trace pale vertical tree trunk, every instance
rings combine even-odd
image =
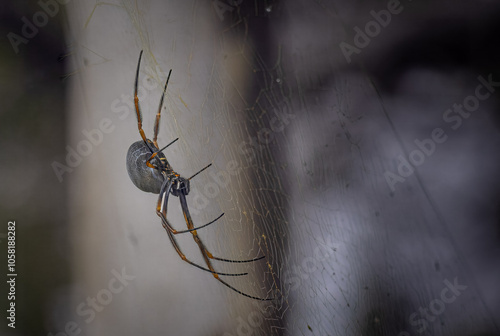
[[[245,298],[223,286],[210,275],[183,262],[174,250],[155,212],[157,196],[142,192],[134,186],[127,175],[125,160],[128,147],[140,138],[131,99],[139,51],[144,50],[139,78],[143,126],[147,136],[152,139],[154,121],[162,89],[169,69],[173,70],[166,96],[160,127],[159,144],[163,146],[179,136],[179,141],[164,151],[176,171],[187,178],[211,162],[213,166],[192,180],[188,201],[196,225],[204,224],[225,211],[225,216],[216,223],[198,232],[214,255],[234,259],[254,258],[263,253],[255,242],[251,221],[247,220],[238,206],[242,194],[237,190],[245,190],[245,180],[233,174],[230,181],[225,181],[230,171],[227,164],[235,153],[234,144],[240,142],[237,132],[231,132],[232,123],[238,125],[240,117],[229,106],[238,105],[230,100],[245,90],[245,73],[238,68],[239,59],[231,41],[221,39],[216,30],[219,21],[209,2],[185,1],[156,1],[140,2],[124,1],[115,5],[89,2],[71,2],[68,7],[73,66],[76,72],[72,77],[70,142],[73,148],[86,139],[85,129],[95,136],[89,152],[67,177],[72,185],[71,216],[75,249],[75,277],[78,283],[74,297],[76,310],[75,319],[86,335],[209,335],[217,335],[237,330],[237,317],[249,315],[252,300]],[[215,263],[218,270],[231,273],[250,272],[245,278],[223,278],[239,289],[257,296],[266,297],[261,266]],[[178,235],[178,241],[184,253],[194,262],[204,265],[199,250],[190,234]],[[170,196],[169,219],[177,229],[186,229],[177,197]],[[108,301],[105,293],[116,273],[124,271],[129,278],[128,283],[117,290]],[[101,311],[91,308],[86,297],[97,297]]]

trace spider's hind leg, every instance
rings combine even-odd
[[[212,273],[214,277],[218,277],[218,275],[231,276],[243,276],[249,274],[247,273],[227,273],[217,272],[212,268],[208,269],[201,266],[193,262],[188,259],[187,258],[180,249],[177,242],[175,238],[171,232],[167,231],[167,235],[168,234],[172,244],[182,260],[202,270]]]
[[[245,263],[254,262],[265,258],[265,256],[264,255],[253,259],[245,260],[233,260],[216,257],[211,254],[208,250],[206,250],[207,256],[211,259],[225,262],[234,263]]]
[[[220,278],[218,273],[214,269],[210,261],[210,258],[226,261],[233,262],[239,262],[237,261],[230,261],[230,260],[213,257],[213,256],[207,249],[203,243],[195,230],[191,231],[191,232],[195,241],[199,247],[204,260],[209,269],[212,271],[212,275],[219,281],[227,287],[243,296],[257,300],[263,301],[267,301],[274,300],[274,298],[261,298],[249,295],[233,287],[221,279]],[[182,192],[179,196],[181,206],[188,229],[193,229],[194,225],[190,216],[185,196]],[[260,256],[257,260],[262,258]]]

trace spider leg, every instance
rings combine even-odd
[[[223,213],[218,217],[210,222],[201,226],[195,228],[195,227],[188,228],[187,230],[178,230],[174,229],[167,219],[167,212],[168,198],[170,194],[172,186],[172,180],[166,179],[161,188],[160,193],[158,199],[156,211],[157,215],[161,218],[163,227],[168,231],[174,234],[186,233],[187,232],[192,232],[205,227],[215,222],[225,214]],[[163,208],[162,205],[162,199],[163,201]]]
[[[134,101],[137,119],[138,121],[138,127],[141,137],[146,144],[150,147],[148,143],[147,144],[147,139],[144,132],[142,128],[142,114],[140,108],[138,96],[138,81],[140,66],[143,51],[141,50],[138,62],[134,87]]]
[[[257,261],[266,257],[264,256],[248,260],[232,260],[216,257],[211,254],[208,250],[205,251],[207,255],[210,259],[212,259],[226,262],[237,263],[244,263],[256,261]],[[193,179],[196,176],[208,168],[213,164],[211,162],[210,164],[200,170],[188,179],[189,180]],[[207,223],[205,226],[208,225]]]
[[[182,260],[200,269],[211,273],[215,276],[221,275],[228,276],[241,276],[249,274],[247,273],[225,273],[217,272],[212,268],[208,269],[201,266],[191,261],[184,255],[180,249],[176,240],[172,233],[169,231],[167,231],[168,237],[169,235],[170,240],[176,251],[178,253]]]
[[[273,300],[273,298],[267,298],[265,299],[249,295],[239,290],[238,290],[219,278],[218,273],[214,269],[209,259],[209,255],[213,257],[208,251],[195,230],[191,231],[193,238],[199,247],[206,264],[207,264],[208,268],[212,271],[212,275],[219,281],[229,288],[238,293],[242,295],[256,300],[267,301]],[[179,195],[179,197],[183,213],[186,221],[186,223],[189,229],[193,229],[194,225],[190,216],[184,192]]]
[[[168,144],[158,151],[159,152],[163,152],[163,150],[164,150],[171,145],[176,142],[179,138],[177,138],[175,139]]]
[[[177,141],[180,138],[177,138],[175,139],[161,149],[157,151],[154,151],[150,157],[146,161],[146,165],[151,168],[156,169],[156,167],[151,164],[151,160],[159,154],[157,153],[162,153],[163,151],[164,150]],[[164,161],[164,164],[168,166],[169,166],[168,161],[167,163],[166,158],[160,158],[161,161]],[[155,144],[157,150],[158,147],[158,146],[159,145]]]
[[[231,260],[217,257],[213,256],[210,252],[206,251],[209,258],[215,260],[226,262],[235,263],[245,263],[257,261],[262,259],[266,257],[265,256],[261,256],[253,259],[245,260]]]
[[[157,138],[159,131],[159,127],[161,115],[161,111],[164,99],[165,94],[169,81],[170,75],[172,71],[173,70],[170,70],[165,84],[163,92],[161,97],[159,106],[155,121],[154,128],[154,133],[153,142],[158,149],[159,147],[157,143]]]
[[[177,231],[173,229],[166,219],[166,212],[164,216],[161,212],[159,213],[163,215],[162,220],[162,224],[166,231],[172,244],[182,260],[202,270],[209,272],[213,274],[231,276],[241,276],[249,274],[247,273],[220,273],[210,269],[205,268],[187,259],[180,249],[174,236],[175,233],[190,232],[188,231]],[[160,193],[159,200],[161,200],[163,194],[167,191],[167,197],[170,192],[171,186],[172,184],[170,180],[166,179],[162,186]]]
[[[200,170],[189,178],[186,180],[190,180],[192,179],[199,174],[208,168],[213,164],[211,163],[209,164]]]
[[[262,301],[271,301],[275,299],[274,297],[268,298],[261,298],[249,295],[238,290],[233,287],[221,279],[217,277],[217,281],[218,280],[223,284],[234,291],[246,297],[257,300]]]
[[[196,228],[195,228],[189,213],[186,201],[185,200],[185,195],[181,194],[179,196],[181,200],[181,207],[183,208],[183,212],[187,223],[188,223],[188,227],[195,238],[195,242],[199,238],[195,232]],[[215,260],[233,263],[245,263],[257,261],[266,257],[263,256],[248,260],[233,260],[216,257],[211,254],[205,247],[204,250],[204,254],[209,258]],[[212,223],[213,221],[200,227],[200,228]],[[216,219],[217,221],[222,215]],[[184,205],[186,209],[184,212]]]

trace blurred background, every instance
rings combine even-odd
[[[2,171],[0,240],[2,335],[471,335],[500,335],[500,256],[499,105],[500,77],[498,35],[500,31],[500,5],[492,1],[247,1],[43,1],[5,2],[0,5],[1,47],[0,167]],[[193,179],[188,201],[196,226],[208,222],[224,212],[224,218],[198,232],[212,254],[231,259],[247,259],[266,254],[265,260],[250,264],[213,263],[220,272],[249,272],[245,277],[225,278],[231,285],[254,296],[277,298],[271,302],[253,301],[227,289],[210,275],[183,262],[175,252],[155,212],[157,196],[140,191],[129,181],[125,164],[126,149],[139,138],[132,101],[133,85],[140,50],[144,50],[139,80],[144,129],[150,139],[163,84],[169,69],[173,69],[161,119],[159,142],[162,147],[179,136],[179,141],[164,152],[174,169],[187,178],[211,162],[213,167]],[[16,329],[7,326],[7,222],[16,220]],[[198,248],[189,236],[179,235],[179,244],[190,260],[203,264]],[[168,216],[177,229],[185,227],[178,199],[171,196]]]

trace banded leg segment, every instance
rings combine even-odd
[[[154,128],[154,133],[153,142],[158,149],[159,147],[157,143],[157,138],[159,131],[159,127],[161,115],[161,111],[163,104],[164,98],[167,88],[172,70],[170,70],[165,84],[163,92],[161,97],[159,106],[155,121]]]
[[[227,283],[221,279],[215,271],[210,261],[210,258],[214,258],[204,245],[197,233],[194,229],[191,233],[195,242],[196,242],[206,263],[208,268],[213,271],[212,274],[216,279],[229,288],[238,293],[244,296],[257,300],[264,301],[269,301],[274,299],[272,298],[267,298],[265,299],[249,295],[235,288]],[[189,229],[193,229],[194,225],[191,218],[185,197],[185,196],[182,192],[179,196],[181,206],[186,222]]]
[[[247,273],[234,273],[236,274],[226,273],[217,272],[212,268],[208,269],[201,266],[191,261],[184,255],[179,246],[173,234],[173,233],[168,230],[166,230],[171,242],[179,256],[180,256],[182,260],[200,269],[211,273],[216,277],[218,277],[218,275],[231,276],[243,276],[249,274]]]
[[[140,67],[143,51],[141,50],[138,62],[134,87],[134,102],[138,124],[139,134],[140,132],[141,137],[148,147],[150,147],[151,146],[147,143],[147,139],[145,135],[144,131],[142,127],[142,114],[140,108],[138,96],[138,80]]]
[[[200,269],[211,273],[215,275],[236,276],[241,276],[249,274],[247,273],[234,273],[236,274],[229,273],[225,273],[217,272],[214,270],[205,268],[193,262],[186,257],[182,252],[174,236],[174,234],[178,233],[189,232],[189,230],[183,231],[176,231],[169,223],[166,218],[166,211],[164,216],[161,211],[159,212],[163,215],[162,220],[162,224],[168,235],[170,240],[176,251],[181,258],[181,259],[190,264]],[[166,192],[166,196],[167,198],[171,188],[171,181],[166,180],[162,186],[159,197],[159,204],[163,196]]]

